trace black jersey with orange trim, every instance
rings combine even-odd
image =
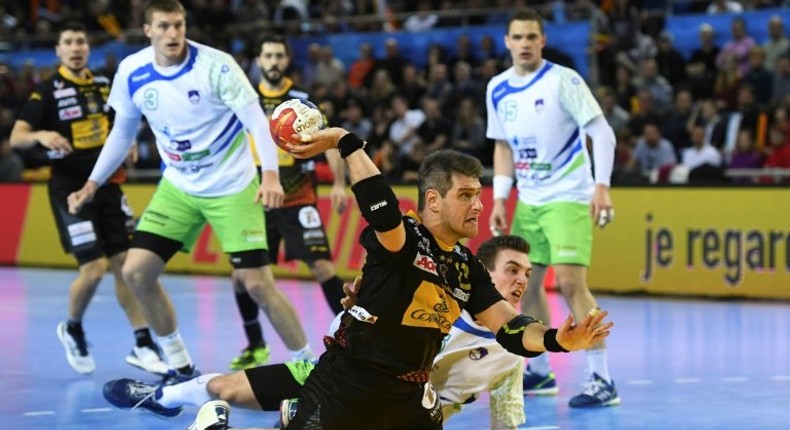
[[[362,280],[356,305],[344,313],[334,339],[327,339],[329,347],[398,379],[411,382],[425,382],[444,338],[464,308],[474,316],[504,298],[495,288],[487,271],[478,258],[466,247],[460,244],[441,246],[414,213],[403,216],[407,239],[402,250],[394,253],[388,251],[379,242],[370,226],[363,230],[360,241],[367,251],[367,260],[362,269]]]
[[[89,176],[109,133],[111,126],[113,114],[107,102],[110,89],[110,80],[103,76],[95,76],[88,70],[86,79],[78,77],[61,65],[55,74],[39,84],[31,94],[19,113],[18,118],[30,124],[34,130],[49,130],[57,132],[69,141],[73,149],[71,153],[64,156],[51,152],[52,178],[66,178],[77,181],[84,182]],[[125,176],[123,170],[119,169],[110,181],[115,183],[122,182]]]
[[[296,159],[278,147],[277,149],[280,180],[285,193],[283,207],[289,207],[310,204],[315,205],[317,200],[315,173],[315,162],[311,160]],[[258,85],[258,91],[260,95],[260,101],[267,118],[271,118],[272,114],[276,107],[287,100],[296,99],[309,99],[309,93],[294,85],[292,80],[288,78],[283,78],[283,86],[281,90],[273,91],[267,90],[262,83]],[[253,152],[256,165],[260,167],[260,162],[253,144]]]

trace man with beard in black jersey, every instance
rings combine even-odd
[[[551,329],[534,319],[518,313],[495,288],[485,267],[459,240],[478,234],[478,221],[484,207],[480,199],[482,166],[478,160],[452,150],[438,151],[425,158],[420,167],[418,182],[418,213],[402,215],[393,191],[366,153],[361,139],[341,128],[331,128],[306,136],[292,136],[294,142],[286,147],[295,158],[307,158],[336,147],[347,164],[353,191],[363,216],[369,224],[359,238],[367,253],[356,304],[344,313],[334,337],[326,340],[327,348],[300,393],[298,410],[286,429],[386,429],[433,430],[442,428],[441,406],[435,391],[428,381],[433,361],[440,349],[442,340],[464,308],[495,335],[497,342],[512,353],[529,357],[546,351],[561,352],[583,349],[607,337],[613,324],[602,322],[607,313],[595,308],[576,325],[571,314],[558,329]]]
[[[110,79],[92,73],[87,67],[90,48],[84,24],[68,22],[61,25],[55,50],[60,62],[57,72],[36,87],[21,110],[10,136],[10,145],[20,148],[29,148],[39,144],[46,148],[52,168],[47,190],[63,249],[74,256],[79,266],[77,278],[71,283],[68,319],[57,326],[57,334],[65,349],[69,365],[79,374],[91,374],[95,368],[82,325],[83,316],[107,268],[105,257],[109,260],[115,279],[116,296],[134,331],[136,342],[126,361],[151,373],[166,373],[168,369],[162,360],[136,300],[122,278],[121,271],[135,226],[132,211],[119,185],[126,177],[122,167],[105,185],[99,188],[93,201],[74,215],[69,214],[67,200],[69,194],[80,189],[87,179],[107,138],[112,120],[112,113],[107,102],[110,89]]]
[[[290,260],[295,259],[303,261],[321,286],[325,297],[331,309],[336,313],[343,311],[339,301],[343,296],[342,288],[343,282],[337,275],[331,256],[328,240],[318,211],[314,160],[296,159],[278,148],[278,162],[281,181],[285,194],[282,206],[268,209],[266,213],[267,239],[270,260],[276,264],[281,242],[285,242],[285,259]],[[281,36],[268,34],[262,37],[259,43],[260,51],[257,61],[262,77],[257,88],[265,114],[269,119],[277,106],[290,99],[309,99],[309,93],[296,86],[286,74],[290,64],[290,48]],[[258,316],[258,306],[238,280],[234,279],[235,297],[243,322],[248,345],[229,365],[233,371],[259,366],[269,361],[270,351],[264,340]],[[335,179],[330,194],[332,205],[340,214],[345,208],[347,203],[344,165],[337,151],[332,149],[325,154]],[[293,359],[312,359],[312,351],[292,351]],[[251,144],[256,164],[260,167],[260,159]]]

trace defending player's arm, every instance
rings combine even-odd
[[[325,154],[328,163],[333,175],[333,184],[330,195],[332,206],[339,214],[343,213],[347,206],[346,179],[345,180],[346,172],[345,166],[338,150],[329,149]]]
[[[346,162],[353,191],[363,216],[375,232],[379,243],[390,252],[396,252],[402,249],[407,238],[397,198],[384,177],[364,150],[364,142],[355,135],[342,128],[333,127],[322,130],[308,136],[292,135],[292,140],[298,143],[289,143],[285,146],[293,156],[299,158],[309,158],[333,148],[338,149],[341,156]]]
[[[493,189],[493,202],[492,213],[489,221],[492,231],[496,233],[507,231],[507,217],[505,204],[510,194],[513,184],[514,170],[512,149],[506,141],[500,140],[496,140],[493,161],[494,166]]]
[[[585,349],[608,336],[613,323],[602,323],[608,312],[595,309],[576,325],[571,313],[558,329],[549,328],[533,318],[517,313],[513,306],[504,300],[500,300],[474,317],[496,335],[496,341],[511,353],[527,357],[534,357],[546,351],[553,352],[566,352]]]
[[[125,160],[134,141],[141,116],[132,114],[127,116],[116,113],[115,120],[112,128],[89,177],[82,189],[70,194],[67,199],[70,213],[74,214],[78,212],[84,204],[91,201],[97,189],[108,180],[111,175],[116,171]]]
[[[270,208],[276,208],[282,205],[284,198],[284,192],[280,180],[277,154],[275,146],[270,134],[268,121],[257,99],[255,101],[233,111],[252,137],[260,162],[262,183],[255,202],[261,201],[264,206]]]

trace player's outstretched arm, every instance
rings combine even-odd
[[[535,356],[545,351],[554,352],[568,352],[587,348],[597,342],[606,338],[610,333],[613,322],[602,322],[609,313],[595,308],[579,323],[575,324],[571,314],[558,329],[551,329],[533,318],[520,314],[505,300],[501,300],[475,316],[479,321],[496,335],[497,341],[511,353],[528,357]]]
[[[338,150],[341,157],[345,159],[352,188],[362,215],[375,232],[379,243],[391,252],[398,252],[405,245],[406,236],[398,201],[389,185],[377,167],[364,150],[365,142],[343,128],[334,127],[324,129],[310,135],[293,135],[290,143],[285,143],[285,147],[295,158],[309,158],[334,148]]]

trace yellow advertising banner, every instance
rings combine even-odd
[[[614,223],[595,233],[593,257],[588,281],[593,289],[605,291],[714,296],[743,296],[765,298],[790,298],[790,191],[782,188],[655,188],[613,189],[613,197],[617,217]]]
[[[722,297],[735,296],[762,298],[790,298],[790,191],[779,188],[623,188],[612,191],[618,219],[603,230],[595,230],[592,265],[588,275],[592,290],[629,293],[634,292]],[[16,264],[55,267],[76,267],[73,258],[62,252],[51,213],[45,186],[37,183],[31,189]],[[328,198],[328,187],[320,187],[318,204],[332,250],[332,257],[341,278],[351,279],[358,274],[364,260],[364,250],[356,242],[365,223],[353,205],[342,214],[334,213]],[[208,226],[190,254],[179,253],[168,263],[167,270],[171,272],[229,275],[231,267],[214,234]],[[156,188],[149,184],[124,185],[129,201],[138,217]],[[274,266],[275,276],[312,278],[303,263],[286,262]],[[404,211],[416,209],[416,186],[394,187]],[[489,237],[486,210],[480,228],[480,236],[467,245],[474,250],[481,241]],[[484,202],[490,201],[490,189],[485,189]]]

